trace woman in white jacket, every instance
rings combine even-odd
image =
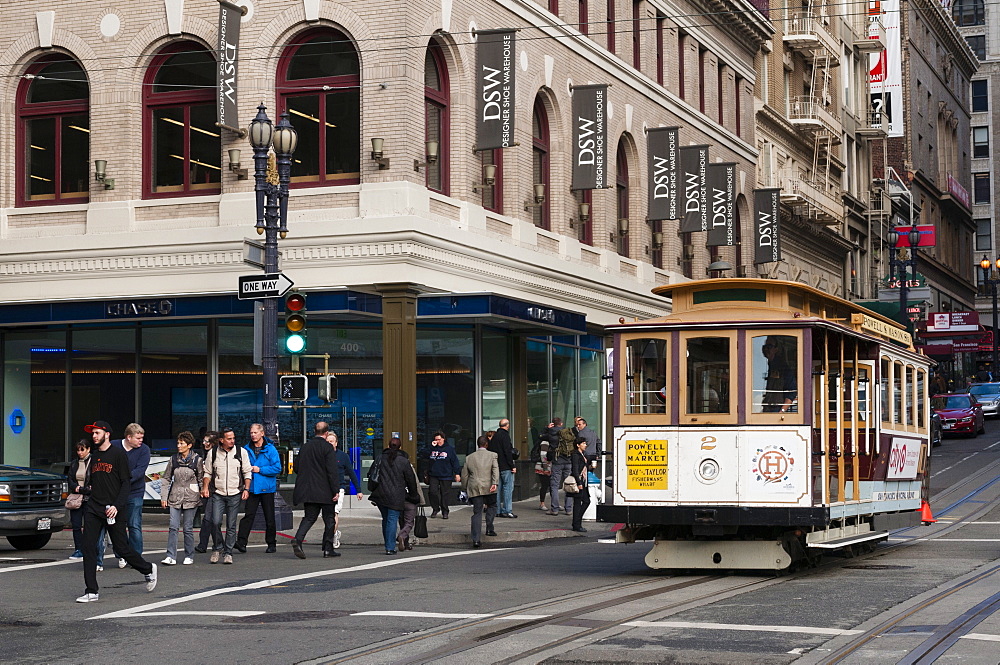
[[[176,565],[178,531],[182,526],[184,534],[185,565],[193,564],[194,544],[193,522],[196,511],[202,500],[200,490],[204,474],[204,467],[202,458],[192,451],[195,441],[190,431],[182,431],[177,438],[177,453],[171,457],[162,476],[161,506],[170,508],[170,518],[166,556],[161,563],[165,565]]]

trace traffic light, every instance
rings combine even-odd
[[[333,374],[320,376],[318,382],[318,397],[325,402],[330,403],[337,401],[338,396],[337,387],[337,377]]]
[[[285,375],[279,377],[279,398],[285,401],[305,401],[308,397],[308,384],[306,375]]]
[[[286,331],[285,344],[286,351],[293,355],[303,354],[306,350],[307,336],[306,329],[307,325],[306,310],[306,297],[303,293],[294,292],[287,295],[285,299],[285,327]]]

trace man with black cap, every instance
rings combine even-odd
[[[145,560],[131,548],[126,534],[125,515],[131,483],[128,459],[122,447],[110,445],[111,426],[105,421],[98,420],[84,428],[93,438],[95,444],[91,454],[89,500],[84,503],[84,572],[86,587],[85,594],[75,600],[82,603],[95,602],[99,599],[97,576],[97,541],[103,526],[108,530],[114,549],[121,553],[126,562],[145,577],[147,591],[153,591],[157,583],[157,566]]]

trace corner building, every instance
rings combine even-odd
[[[441,428],[464,456],[480,433],[510,415],[513,438],[526,460],[534,428],[582,414],[602,435],[606,395],[604,326],[623,318],[662,316],[669,305],[649,290],[685,277],[703,277],[710,262],[724,258],[741,274],[754,275],[751,246],[707,249],[701,233],[678,236],[676,222],[646,222],[646,127],[679,126],[681,144],[710,144],[712,160],[737,164],[737,214],[749,233],[750,190],[756,185],[753,98],[755,53],[771,31],[762,8],[737,0],[712,5],[656,1],[356,2],[242,0],[237,122],[225,123],[246,128],[262,100],[274,122],[286,109],[300,136],[293,162],[287,238],[279,241],[281,269],[307,297],[308,354],[329,354],[329,372],[338,376],[339,400],[326,407],[280,410],[280,443],[297,446],[317,419],[330,420],[346,447],[369,459],[397,431],[412,455]],[[214,2],[70,3],[38,0],[9,5],[0,32],[1,153],[10,167],[0,177],[0,338],[3,352],[1,460],[19,465],[63,461],[84,424],[105,417],[117,428],[139,420],[154,446],[171,447],[178,430],[232,426],[241,434],[259,417],[262,401],[260,368],[253,364],[252,301],[237,300],[237,277],[257,271],[244,263],[244,238],[256,239],[252,152],[246,139],[216,125],[217,6]],[[476,29],[516,28],[515,145],[505,150],[475,151]],[[608,83],[607,189],[571,192],[572,85]],[[324,360],[305,359],[314,392]],[[383,163],[371,157],[373,138],[383,139]],[[95,160],[105,162],[101,181],[95,177]],[[492,184],[484,176],[489,164],[496,166]]]

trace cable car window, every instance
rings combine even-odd
[[[883,423],[888,423],[890,415],[889,408],[889,371],[890,365],[888,359],[882,358],[880,364],[880,397],[881,419]]]
[[[902,363],[898,362],[893,364],[893,407],[892,422],[895,424],[904,424],[903,415],[903,398],[904,392]]]
[[[717,337],[700,337],[686,339],[687,369],[687,413],[730,413],[729,377],[730,373],[730,339]]]
[[[916,416],[917,403],[919,400],[915,399],[914,391],[916,383],[915,374],[915,369],[911,366],[907,366],[905,371],[907,396],[905,396],[908,403],[906,408],[907,418],[907,423],[911,425],[915,425],[919,422]]]
[[[797,384],[799,356],[797,338],[789,335],[760,335],[751,338],[752,376],[752,413],[797,412]]]
[[[916,396],[917,418],[916,424],[920,428],[926,427],[925,418],[926,414],[925,412],[926,372],[918,369],[916,377]]]
[[[628,384],[625,414],[665,414],[666,390],[666,339],[639,338],[626,341],[626,376]]]
[[[707,289],[702,291],[698,291],[693,294],[693,304],[700,304],[725,301],[740,301],[763,302],[767,302],[767,291],[763,289],[739,288],[732,288],[728,289]]]

